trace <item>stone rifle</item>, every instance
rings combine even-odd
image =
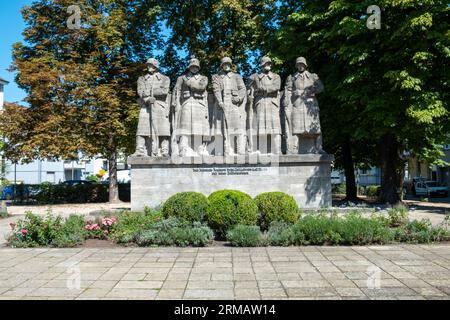
[[[247,140],[248,138],[248,146],[249,152],[253,152],[254,145],[253,144],[253,115],[254,93],[254,89],[253,84],[250,89],[250,91],[248,95],[249,97],[248,101],[249,105],[248,112],[249,130]]]
[[[230,141],[228,126],[227,116],[227,112],[226,112],[224,103],[223,102],[223,95],[222,97],[223,89],[222,82],[219,80],[219,76],[218,75],[214,75],[213,78],[213,83],[214,83],[218,84],[221,90],[222,102],[222,103],[224,107],[222,108],[223,114],[223,118],[224,122],[223,126],[224,144],[225,148],[227,146]],[[218,106],[220,109],[220,105],[218,100]],[[227,150],[224,150],[224,155],[225,155]]]

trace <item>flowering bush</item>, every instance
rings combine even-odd
[[[31,212],[28,212],[24,219],[19,220],[15,223],[10,223],[11,233],[7,238],[8,243],[14,247],[38,247],[42,246],[63,247],[72,247],[84,242],[85,238],[84,221],[84,217],[73,215],[65,219],[59,216],[58,217],[52,216],[50,212],[44,217],[32,214]]]
[[[87,237],[91,239],[106,239],[108,238],[110,233],[113,226],[117,224],[117,220],[118,221],[116,217],[107,217],[99,219],[98,218],[95,222],[93,221],[88,221],[85,226],[85,230],[87,231]]]

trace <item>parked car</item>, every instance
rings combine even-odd
[[[90,185],[95,184],[91,181],[85,180],[68,180],[64,182],[63,181],[62,185],[70,186],[83,185]]]
[[[2,188],[0,195],[0,200],[10,200],[14,199],[14,190],[15,186],[13,184],[11,185],[7,185]],[[30,191],[28,187],[24,186],[16,185],[16,196],[19,197],[29,197],[30,195]]]
[[[426,181],[418,180],[414,185],[414,189],[415,195],[420,196],[428,196],[426,197],[440,196],[447,197],[448,195],[448,189],[446,186],[442,185],[435,181]]]

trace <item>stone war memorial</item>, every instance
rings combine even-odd
[[[246,84],[241,75],[233,71],[232,58],[226,57],[221,60],[221,71],[209,78],[207,70],[201,70],[201,61],[195,58],[190,59],[188,70],[177,79],[174,89],[170,92],[170,79],[159,72],[160,67],[158,61],[152,58],[147,61],[148,72],[138,79],[137,91],[139,99],[140,113],[136,141],[136,152],[127,160],[131,167],[131,198],[133,211],[140,211],[147,207],[156,207],[178,192],[194,191],[208,195],[217,190],[230,189],[240,190],[254,196],[264,192],[279,191],[292,195],[300,207],[311,208],[331,206],[331,162],[335,159],[322,149],[322,139],[318,104],[316,96],[325,89],[317,74],[309,73],[307,60],[301,56],[295,62],[295,70],[283,84],[281,77],[271,71],[272,63],[270,57],[263,57],[259,65],[260,71],[250,76]]]

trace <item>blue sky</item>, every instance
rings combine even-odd
[[[5,100],[9,102],[20,102],[25,98],[26,94],[24,91],[18,88],[14,81],[14,74],[7,71],[12,62],[12,47],[13,43],[22,41],[23,38],[21,34],[25,27],[20,11],[23,6],[31,4],[33,0],[0,0],[0,77],[11,82],[5,88]]]

